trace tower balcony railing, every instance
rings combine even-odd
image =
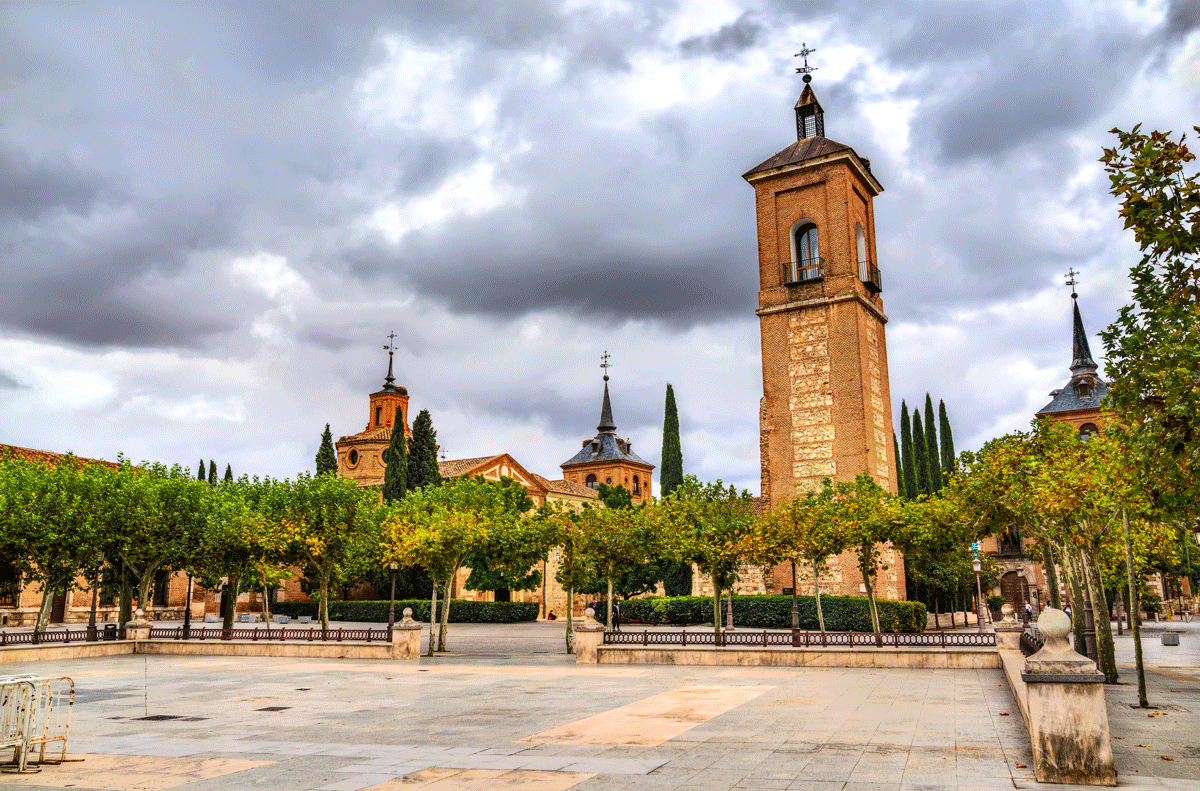
[[[817,257],[800,262],[793,261],[784,263],[784,282],[788,285],[811,282],[822,280],[824,276],[823,258]]]
[[[875,293],[880,293],[882,289],[880,272],[877,266],[868,260],[858,262],[859,276],[867,289]]]

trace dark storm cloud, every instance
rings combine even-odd
[[[757,43],[764,28],[756,19],[756,15],[751,12],[746,12],[733,22],[723,26],[711,35],[691,37],[682,41],[679,46],[683,53],[690,56],[705,55],[724,56],[736,54],[752,47]]]
[[[101,188],[100,180],[93,175],[83,173],[66,163],[33,162],[26,152],[0,147],[0,220],[8,217],[24,221],[33,220],[51,211],[59,210],[77,214],[85,213],[97,199]]]
[[[1182,39],[1200,26],[1200,4],[1192,0],[1172,0],[1164,26],[1164,34],[1168,40],[1175,41]]]
[[[26,386],[19,381],[7,371],[0,369],[0,389],[26,389]]]

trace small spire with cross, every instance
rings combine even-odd
[[[605,382],[609,381],[609,377],[607,373],[608,368],[612,367],[612,364],[607,361],[610,359],[610,355],[606,349],[602,357],[602,361],[600,366],[604,371],[603,379]]]
[[[445,446],[440,447],[440,461],[446,461],[447,458]]]
[[[1077,299],[1076,286],[1078,284],[1077,277],[1079,273],[1071,267],[1066,276],[1065,284],[1071,287],[1072,291],[1071,295],[1073,299]]]
[[[382,347],[389,352],[389,363],[388,372],[385,381],[384,389],[394,389],[393,362],[392,358],[396,347],[394,340],[397,337],[393,330],[387,337],[389,342]]]
[[[807,61],[807,56],[816,51],[816,48],[808,48],[806,43],[802,42],[802,47],[801,51],[795,54],[794,57],[804,57],[804,66],[796,68],[796,73],[802,74],[804,83],[810,83],[812,79],[811,73],[819,68],[810,66]]]

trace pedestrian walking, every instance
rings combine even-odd
[[[614,631],[620,631],[621,617],[620,607],[619,603],[615,602],[612,604],[613,620]]]

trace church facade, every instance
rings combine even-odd
[[[881,276],[876,255],[873,199],[884,191],[866,160],[850,147],[824,137],[824,112],[805,74],[805,87],[796,105],[797,141],[742,176],[755,190],[760,285],[757,314],[760,319],[763,386],[760,413],[761,498],[764,512],[793,497],[819,488],[825,478],[843,482],[865,472],[887,491],[897,491],[896,466],[892,454],[892,425]],[[904,598],[903,557],[889,545],[883,548],[883,566],[874,586],[876,595],[886,598]],[[860,595],[866,588],[851,555],[830,560],[830,578],[821,589],[844,595]],[[791,586],[790,566],[776,568],[765,586],[775,592]],[[811,592],[811,581],[801,589]]]

